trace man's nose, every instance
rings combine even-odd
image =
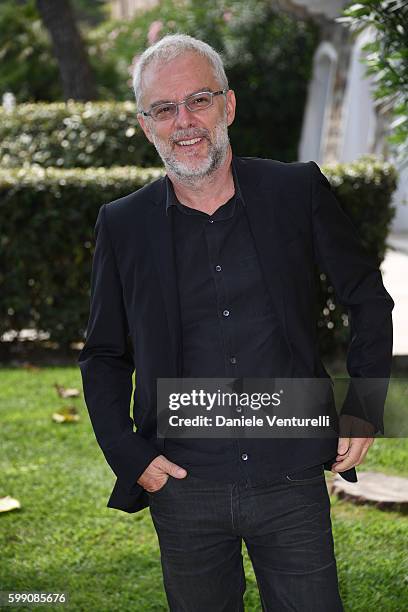
[[[183,128],[191,126],[194,122],[194,113],[187,108],[185,104],[183,104],[178,106],[178,112],[175,119],[176,127]]]

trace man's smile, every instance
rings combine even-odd
[[[184,137],[173,140],[174,144],[174,148],[180,150],[181,148],[185,152],[195,152],[199,150],[202,146],[208,139],[205,135],[197,135],[193,136]]]
[[[200,137],[196,138],[195,138],[188,140],[184,140],[176,141],[176,144],[180,146],[190,146],[188,147],[195,145],[199,143],[204,139]]]

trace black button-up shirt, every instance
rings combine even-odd
[[[284,376],[290,361],[290,353],[264,281],[255,245],[245,210],[246,206],[234,172],[235,194],[211,215],[181,204],[176,197],[171,182],[167,177],[167,191],[166,214],[171,215],[175,253],[182,330],[183,378],[237,377],[268,378]],[[207,479],[234,482],[247,479],[251,482],[262,481],[274,474],[282,473],[288,466],[297,467],[302,460],[294,450],[300,450],[299,440],[266,439],[204,439],[192,438],[172,439],[166,438],[164,454],[171,460],[184,467],[193,475]]]

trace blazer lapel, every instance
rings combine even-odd
[[[246,204],[245,208],[264,277],[272,300],[283,327],[289,347],[291,347],[289,339],[288,327],[286,315],[284,287],[281,275],[284,269],[284,258],[285,242],[278,230],[276,205],[278,201],[278,194],[269,189],[263,189],[248,172],[244,160],[233,156],[233,165],[241,196]]]
[[[174,377],[181,376],[182,361],[181,350],[181,328],[177,281],[172,232],[171,217],[166,215],[165,202],[165,185],[163,180],[163,189],[154,203],[147,218],[147,224],[154,261],[160,282],[164,301],[171,346],[171,366]]]

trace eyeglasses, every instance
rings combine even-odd
[[[178,113],[178,107],[183,104],[185,104],[187,109],[193,112],[206,109],[213,104],[213,97],[218,95],[225,94],[229,89],[224,89],[215,92],[207,91],[196,93],[189,96],[182,101],[177,103],[175,102],[167,102],[153,105],[148,112],[144,111],[139,112],[145,116],[149,116],[156,121],[163,121],[175,117]]]

